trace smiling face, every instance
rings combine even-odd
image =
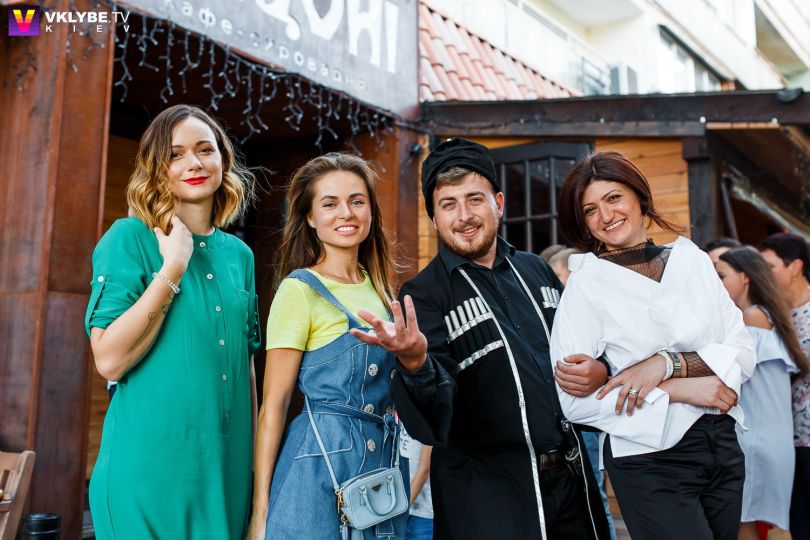
[[[646,240],[645,224],[638,197],[628,186],[618,182],[599,180],[595,180],[587,186],[583,194],[581,202],[585,223],[591,236],[604,244],[606,250],[612,250],[632,247]]]
[[[332,171],[319,178],[314,187],[314,194],[311,205],[311,210],[307,217],[309,226],[314,228],[319,239],[325,248],[356,249],[368,236],[371,226],[372,215],[367,186],[362,178],[354,173],[346,171]]]
[[[442,184],[433,191],[434,214],[433,221],[439,237],[452,251],[475,262],[494,253],[499,221],[503,212],[503,193],[495,193],[493,186],[487,179],[476,173],[470,173],[457,182]]]
[[[172,144],[168,174],[172,194],[182,202],[197,203],[212,199],[222,182],[222,157],[213,132],[205,122],[193,116],[189,116],[177,124],[172,131]]]
[[[739,272],[726,262],[722,260],[718,260],[715,266],[717,272],[731,298],[738,307],[740,307],[747,304],[747,299],[749,287],[749,277],[743,272]]]

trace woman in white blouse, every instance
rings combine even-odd
[[[737,404],[741,386],[754,372],[753,342],[744,327],[741,313],[722,285],[708,256],[683,236],[667,246],[655,246],[645,233],[651,222],[674,233],[680,230],[657,213],[646,178],[631,161],[618,152],[601,152],[588,157],[573,168],[561,189],[559,207],[560,229],[570,244],[587,253],[569,258],[571,273],[554,321],[550,357],[558,368],[573,356],[604,357],[614,375],[599,392],[587,395],[577,376],[568,369],[555,369],[561,406],[566,417],[573,422],[593,426],[603,431],[602,459],[616,493],[625,522],[633,539],[736,539],[740,520],[745,461],[735,433],[735,422],[743,423],[743,413]]]

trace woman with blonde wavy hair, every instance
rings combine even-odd
[[[240,216],[253,197],[253,175],[240,163],[222,127],[200,108],[179,104],[163,111],[151,122],[140,142],[136,164],[127,189],[127,198],[133,217],[117,220],[98,243],[93,255],[92,290],[85,321],[98,372],[118,384],[105,419],[100,451],[90,482],[90,504],[97,539],[181,538],[185,539],[242,538],[247,523],[251,474],[251,419],[255,406],[252,355],[260,345],[252,251],[239,239],[221,230]]]
[[[360,531],[342,528],[334,485],[378,468],[398,466],[398,436],[390,391],[390,376],[395,361],[393,355],[378,347],[366,345],[351,333],[370,326],[361,317],[369,311],[386,321],[400,306],[392,301],[390,252],[374,187],[376,176],[364,160],[348,154],[332,153],[311,160],[295,173],[287,193],[288,215],[280,251],[279,284],[269,315],[264,393],[256,440],[253,510],[249,539],[262,540],[337,538],[339,530],[352,538],[404,538],[407,512]],[[285,433],[285,419],[296,383],[306,398],[305,410],[293,420]],[[409,478],[404,459],[402,478]]]

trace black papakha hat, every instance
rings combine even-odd
[[[434,214],[433,202],[432,197],[439,175],[454,167],[460,167],[477,173],[486,178],[494,187],[497,193],[501,191],[492,155],[489,149],[482,145],[463,138],[452,138],[441,143],[433,149],[422,164],[422,190],[428,215],[432,218]]]

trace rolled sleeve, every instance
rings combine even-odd
[[[91,282],[91,294],[85,317],[85,328],[88,335],[93,327],[106,328],[139,300],[152,277],[147,278],[146,265],[137,241],[136,233],[126,221],[117,221],[100,240],[93,253],[93,278]]]
[[[732,346],[716,343],[711,343],[695,351],[706,364],[723,382],[727,386],[739,394],[741,386],[744,381],[740,364],[737,363],[738,349]]]
[[[260,323],[258,298],[255,287],[255,265],[253,253],[249,252],[247,267],[248,290],[250,294],[248,318],[248,350],[251,355],[256,353],[261,348],[261,327]]]

